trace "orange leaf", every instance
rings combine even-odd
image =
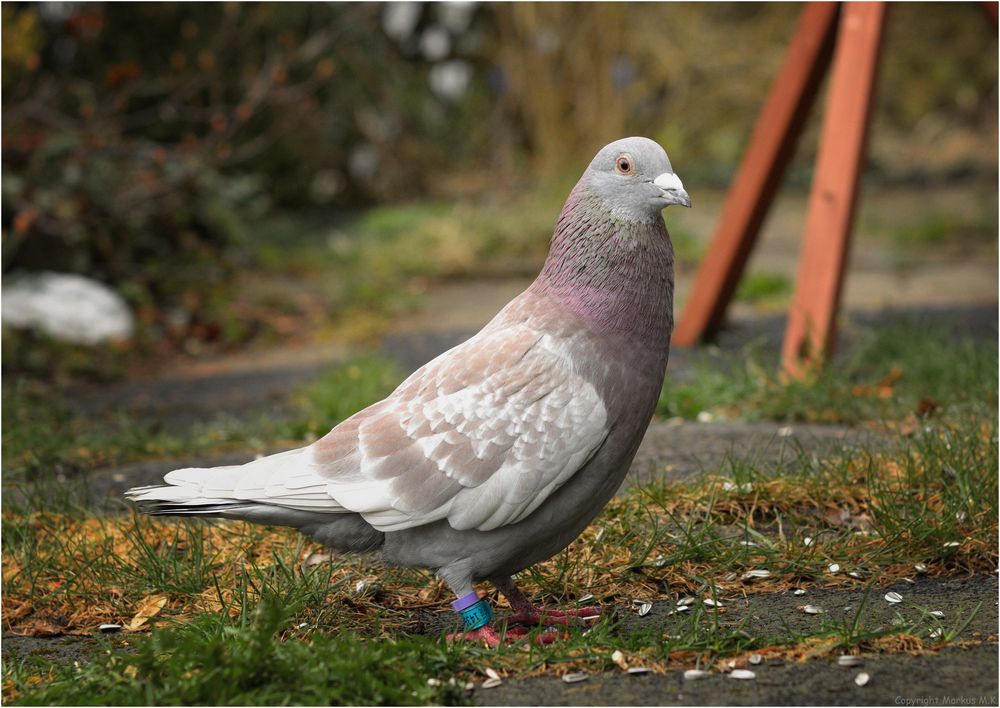
[[[161,611],[167,602],[167,597],[163,595],[152,595],[142,600],[139,604],[137,612],[129,624],[128,629],[134,631],[138,630]]]

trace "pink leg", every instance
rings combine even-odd
[[[540,610],[534,606],[526,595],[518,589],[511,578],[494,579],[494,583],[507,599],[515,612],[508,617],[508,623],[532,625],[544,624],[567,625],[578,625],[588,618],[599,617],[601,613],[600,607],[587,607],[563,610]]]
[[[509,643],[523,639],[528,631],[521,627],[510,628],[503,638],[488,624],[474,631],[447,635],[446,639],[450,642],[469,641],[477,642],[481,641],[491,648],[495,648],[505,641]],[[537,644],[550,644],[555,641],[556,635],[552,633],[544,633],[538,635],[535,640]]]

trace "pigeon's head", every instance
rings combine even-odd
[[[691,207],[691,201],[680,180],[675,173],[663,148],[655,141],[642,137],[629,137],[612,142],[599,151],[585,172],[583,180],[591,193],[598,197],[610,211],[621,218],[636,221],[647,221],[656,217],[664,207],[675,204]]]

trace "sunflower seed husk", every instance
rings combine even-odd
[[[99,631],[102,633],[113,633],[117,632],[121,630],[122,626],[119,624],[106,623],[99,626]]]
[[[907,577],[903,577],[902,580],[907,583],[912,585],[916,583],[915,582],[913,578]]]
[[[813,540],[812,538],[807,536],[803,540],[803,544],[808,547],[812,545],[813,544]]]
[[[860,579],[863,577],[862,576],[859,572],[855,571],[850,571],[849,573],[848,571],[848,576],[856,579]]]
[[[752,665],[760,665],[763,660],[763,656],[759,654],[753,654],[748,657],[747,661]]]
[[[576,673],[572,673],[566,674],[562,676],[562,681],[565,683],[570,684],[579,682],[587,680],[589,677],[587,673],[581,672]]]
[[[743,540],[739,542],[739,545],[746,547],[757,547],[755,546],[759,545],[752,541],[747,540]]]
[[[678,613],[689,611],[693,608],[689,605],[685,605],[683,606],[679,606],[672,610],[668,612],[668,615],[672,615]]]
[[[485,689],[489,689],[497,687],[502,684],[502,680],[498,678],[489,678],[481,684],[481,687]]]
[[[314,567],[330,561],[332,556],[328,553],[312,553],[305,559],[304,564],[306,568]]]
[[[665,556],[661,555],[655,559],[654,563],[655,567],[659,568],[664,567],[668,562],[668,560]]]
[[[442,685],[442,683],[439,679],[431,677],[427,679],[427,685],[432,687],[436,687]]]
[[[653,605],[650,603],[644,603],[639,607],[638,611],[639,617],[645,616],[651,612]]]
[[[581,602],[586,602],[594,599],[594,595],[592,594],[587,594],[577,599],[579,600],[576,601],[583,603]]]
[[[696,598],[691,596],[684,596],[678,600],[676,604],[679,607],[692,605],[696,603]]]
[[[865,685],[870,681],[870,677],[869,673],[861,672],[855,677],[854,681],[856,685],[860,687]]]
[[[800,610],[807,614],[814,614],[812,615],[823,613],[824,611],[823,609],[817,606],[811,605],[804,605],[799,608]]]
[[[378,582],[363,580],[359,580],[354,587],[354,594],[360,596],[373,596],[379,594],[381,591],[381,586]]]
[[[723,607],[722,603],[716,601],[711,598],[703,598],[703,604],[709,607]]]
[[[917,563],[914,567],[915,571],[919,574],[925,574],[927,571],[927,565],[923,563]]]
[[[756,675],[754,671],[743,669],[735,669],[728,674],[729,678],[733,679],[742,680],[748,680],[755,679]]]
[[[595,535],[594,540],[596,542],[600,542],[603,538],[605,534],[605,528],[601,527]]]
[[[892,591],[887,593],[884,597],[886,601],[892,604],[897,604],[903,602],[903,597],[897,592]]]
[[[940,639],[943,635],[943,630],[939,628],[935,628],[929,632],[929,637],[932,639]]]
[[[828,566],[828,571],[831,573],[838,573],[841,569],[840,565],[836,563],[833,563]]]
[[[798,588],[793,591],[793,595],[797,596],[801,596],[806,594],[806,590],[805,590],[801,588]]]
[[[685,680],[696,680],[705,678],[709,676],[710,672],[702,670],[696,669],[685,670],[683,676]]]
[[[641,675],[651,673],[651,669],[647,667],[631,667],[626,670],[629,675]]]
[[[500,680],[500,676],[496,670],[492,668],[488,668],[484,670],[486,674],[489,678]]]
[[[626,661],[623,653],[619,650],[615,650],[612,654],[611,659],[613,663],[623,670],[628,670],[628,665]]]
[[[861,657],[850,655],[840,655],[837,660],[838,665],[844,667],[853,667],[862,665],[863,661]]]
[[[943,611],[938,610],[934,610],[929,612],[930,615],[939,618],[944,617],[944,615]]]
[[[943,544],[943,547],[947,549],[948,548],[953,548],[961,546],[961,542],[955,541],[951,541]]]
[[[745,572],[742,577],[743,580],[749,580],[767,578],[771,575],[770,571],[765,569],[756,569]]]

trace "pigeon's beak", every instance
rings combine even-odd
[[[685,190],[681,181],[676,174],[665,172],[654,179],[652,183],[661,189],[668,205],[675,204],[690,208],[691,202],[689,195]]]

